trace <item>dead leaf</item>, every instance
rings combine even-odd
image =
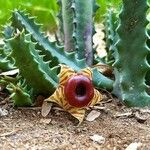
[[[150,114],[150,109],[146,108],[148,109],[140,109],[141,114],[142,113],[146,113]]]
[[[93,121],[100,116],[101,113],[99,111],[93,110],[87,115],[86,120],[92,122]]]
[[[8,75],[14,75],[19,73],[19,69],[15,69],[10,71],[4,72],[3,71],[0,75],[1,76],[8,76],[6,75],[10,76]]]
[[[143,145],[141,144],[143,143],[139,143],[136,142],[132,143],[124,150],[136,150]]]
[[[92,106],[93,109],[100,110],[106,110],[107,108],[103,106]]]
[[[46,117],[50,111],[52,107],[52,103],[46,101],[44,102],[43,103],[41,113],[43,117]]]
[[[113,71],[111,67],[105,64],[97,64],[93,66],[93,67],[98,69],[101,73],[107,76],[112,76],[112,73]]]
[[[130,117],[134,114],[131,112],[128,112],[124,113],[117,113],[113,116],[117,118],[122,117]]]

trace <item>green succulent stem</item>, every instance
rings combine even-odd
[[[96,0],[89,0],[88,3],[86,1],[76,0],[59,0],[59,4],[61,8],[61,12],[63,13],[60,13],[59,18],[61,22],[62,25],[63,23],[64,44],[64,47],[65,51],[77,51],[77,55],[78,59],[82,59],[86,58],[86,61],[87,65],[91,66],[93,63],[93,49],[92,45],[93,45],[92,41],[92,37],[94,32],[93,19],[95,13],[98,7],[95,1]]]
[[[117,22],[118,18],[115,16],[117,15],[114,11],[113,9],[108,9],[105,17],[105,27],[106,43],[106,52],[107,50],[106,63],[110,65],[112,65],[113,64],[115,60],[113,54],[114,56],[115,46],[115,45],[118,39],[118,37],[115,31],[116,31],[117,26]]]
[[[15,65],[19,68],[21,76],[22,74],[23,78],[25,78],[29,86],[34,89],[34,93],[37,95],[38,94],[42,94],[46,96],[53,93],[55,90],[58,84],[58,79],[57,75],[49,66],[49,62],[44,62],[43,59],[44,56],[40,55],[38,50],[35,49],[35,42],[34,44],[31,40],[31,36],[29,35],[25,35],[23,31],[22,33],[16,34],[14,38],[9,39],[8,41],[12,49],[12,51],[11,55],[15,60]]]
[[[27,92],[25,88],[24,88],[20,85],[21,86],[17,85],[12,84],[14,83],[9,83],[11,84],[7,85],[7,87],[6,87],[11,94],[10,97],[12,99],[14,106],[20,107],[27,106],[31,106],[33,103],[33,101],[30,94],[32,93]]]
[[[90,67],[93,63],[93,49],[92,45],[93,45],[92,41],[93,31],[94,26],[93,25],[93,17],[98,7],[96,4],[95,0],[84,1],[78,0],[73,0],[72,8],[74,9],[74,32],[73,36],[75,39],[76,43],[76,47],[78,59],[81,59],[86,58],[86,62]]]
[[[126,105],[131,106],[150,106],[150,97],[147,92],[148,90],[148,85],[145,84],[145,78],[146,74],[150,69],[150,67],[147,60],[147,57],[150,53],[150,49],[147,47],[146,42],[148,38],[146,32],[146,27],[148,24],[146,17],[148,9],[148,7],[147,0],[123,0],[123,6],[122,11],[119,17],[120,17],[120,23],[119,27],[117,31],[120,39],[117,43],[117,50],[115,53],[115,77],[116,79],[114,85],[113,93],[122,99],[122,100]]]
[[[112,91],[113,87],[114,81],[106,77],[102,74],[95,68],[91,71],[93,71],[93,82],[94,86],[98,89],[104,89],[110,91]]]
[[[63,27],[64,39],[64,50],[67,51],[75,51],[75,41],[73,37],[73,32],[74,28],[73,24],[74,18],[74,14],[72,6],[73,0],[61,0],[62,11],[61,15],[62,14]]]

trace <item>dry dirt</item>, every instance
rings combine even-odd
[[[121,104],[116,99],[112,99],[109,95],[101,104],[99,104],[97,108],[92,108],[101,113],[99,117],[95,120],[91,122],[85,120],[80,126],[76,126],[76,121],[67,113],[60,110],[56,109],[57,107],[53,108],[52,112],[48,116],[46,119],[41,116],[41,107],[27,108],[14,108],[8,103],[0,105],[0,109],[1,108],[8,110],[8,115],[0,117],[0,149],[3,150],[53,150],[117,150],[123,150],[127,148],[129,144],[134,143],[132,142],[142,143],[140,150],[150,150],[150,109],[131,109],[127,108]],[[90,137],[97,134],[105,138],[105,142],[102,142],[102,144],[92,141]],[[90,108],[87,112],[87,115],[91,110]]]

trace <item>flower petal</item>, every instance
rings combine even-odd
[[[85,109],[80,109],[73,107],[69,107],[71,108],[67,110],[69,113],[77,119],[78,119],[79,123],[78,125],[82,123],[85,116]]]
[[[103,98],[103,97],[98,90],[94,89],[94,96],[88,105],[88,106],[92,106],[96,104],[102,100]]]
[[[86,76],[92,80],[92,72],[90,68],[84,68],[86,69],[82,69],[79,73],[81,73],[81,74]]]
[[[65,65],[59,65],[61,66],[61,70],[59,76],[60,80],[59,81],[59,85],[55,92],[48,98],[44,100],[45,103],[52,102],[56,103],[66,111],[68,112],[77,119],[79,120],[79,125],[82,122],[85,116],[85,108],[78,108],[71,106],[70,106],[65,97],[64,92],[64,86],[68,79],[72,76],[78,73],[75,73],[75,71],[69,67]],[[97,103],[102,100],[102,96],[98,90],[94,89],[94,96],[88,105],[88,106],[92,106],[96,104]],[[80,71],[79,74],[85,75],[86,76],[92,80],[92,72],[90,68],[85,68]],[[47,114],[48,110],[47,110],[45,114]]]
[[[68,112],[77,119],[79,120],[79,124],[83,121],[85,114],[85,109],[81,109],[70,106],[66,100],[64,94],[64,88],[63,86],[59,86],[54,93],[54,94],[49,97],[50,98],[45,99],[43,104],[47,102],[47,103],[52,102],[56,103],[60,106],[66,111]]]
[[[52,95],[48,98],[43,101],[58,103],[57,104],[63,108],[64,108],[65,105],[67,105],[67,101],[65,100],[64,91],[64,87],[63,86],[59,86],[53,94],[54,95]]]
[[[66,82],[70,77],[71,76],[75,74],[75,71],[69,67],[65,65],[59,65],[61,66],[61,70],[59,76],[59,83],[60,85],[64,85]]]

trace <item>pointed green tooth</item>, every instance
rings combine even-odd
[[[60,68],[60,66],[56,66],[52,68],[52,71],[56,74],[58,74],[59,71],[58,71]]]

